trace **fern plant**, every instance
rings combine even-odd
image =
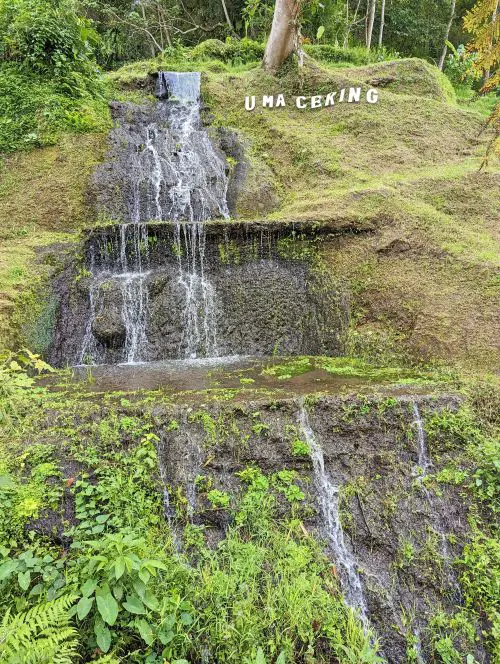
[[[77,598],[71,595],[65,595],[55,600],[39,604],[28,610],[12,616],[9,608],[5,614],[0,625],[0,661],[4,664],[72,664],[78,657],[78,635],[76,629],[71,625],[68,610]]]

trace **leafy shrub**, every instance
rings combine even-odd
[[[17,63],[1,63],[0,68],[0,153],[7,153],[20,149],[26,149],[55,143],[61,132],[67,131],[75,133],[101,131],[109,126],[109,114],[106,102],[103,97],[90,92],[83,92],[78,96],[68,96],[67,92],[61,89],[60,82],[37,76],[35,77]]]
[[[132,531],[124,530],[116,535],[107,534],[103,539],[85,542],[76,545],[84,561],[83,565],[76,559],[76,572],[81,580],[79,590],[80,598],[72,612],[79,620],[91,625],[97,646],[104,652],[108,652],[112,643],[112,634],[117,637],[120,631],[136,631],[138,636],[150,646],[156,638],[161,636],[161,632],[155,633],[156,626],[155,617],[160,611],[160,602],[153,590],[156,583],[156,576],[159,569],[167,570],[164,563],[159,560],[148,558],[147,543],[141,538],[136,537]],[[112,633],[109,627],[115,627]]]
[[[192,49],[192,57],[195,59],[217,59],[224,62],[237,61],[241,63],[247,63],[260,60],[263,56],[264,52],[264,45],[258,42],[248,39],[243,39],[238,41],[229,39],[224,42],[217,39],[210,39],[200,43]]]
[[[10,353],[0,358],[0,424],[5,425],[22,416],[22,408],[44,390],[34,386],[34,380],[28,373],[38,373],[54,370],[37,355],[32,353],[28,350],[23,350],[18,353]]]
[[[494,513],[500,511],[499,503],[500,487],[500,442],[496,436],[490,435],[485,431],[473,410],[469,406],[464,406],[456,412],[445,410],[432,416],[426,423],[426,429],[430,444],[437,447],[441,450],[449,450],[466,449],[468,456],[474,463],[474,469],[471,475],[472,479],[471,487],[482,504]]]
[[[85,83],[90,82],[96,71],[93,53],[98,41],[98,35],[92,28],[88,20],[77,15],[74,10],[74,4],[68,0],[7,0],[0,5],[0,52],[4,60],[19,62],[32,72],[53,77],[64,83],[64,89],[66,93],[78,92],[82,82],[77,75],[78,72],[87,79]]]
[[[94,50],[98,38],[87,19],[77,16],[71,0],[59,0],[54,2],[33,0],[7,0],[0,4],[0,57],[3,61],[0,66],[0,153],[53,143],[61,131],[85,132],[103,128],[107,123],[108,111],[103,99],[104,90],[94,58]]]
[[[500,542],[496,539],[479,534],[470,543],[465,546],[461,563],[463,571],[461,577],[461,584],[464,591],[466,603],[480,613],[486,615],[492,627],[492,639],[496,644],[500,654],[500,591]]]
[[[466,50],[465,45],[459,45],[456,49],[450,42],[446,42],[450,51],[445,61],[444,72],[448,77],[454,86],[459,86],[463,85],[470,86],[480,78],[474,68],[475,55]]]
[[[192,49],[192,53],[193,57],[203,59],[224,59],[226,54],[226,44],[222,41],[218,39],[208,39],[200,43]]]
[[[229,507],[230,501],[230,496],[225,492],[218,490],[214,489],[209,491],[207,495],[208,500],[215,509],[225,509]]]
[[[308,442],[304,441],[299,438],[295,438],[291,443],[291,449],[293,456],[300,457],[306,457],[310,455],[311,451]]]

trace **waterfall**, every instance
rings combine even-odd
[[[428,470],[432,465],[427,450],[425,434],[423,423],[417,403],[413,401],[412,406],[414,419],[413,423],[415,427],[418,452],[418,468],[420,468],[422,472],[421,478],[426,476]],[[417,473],[418,469],[416,469]]]
[[[106,265],[99,269],[92,259],[93,278],[89,288],[89,297],[90,313],[78,359],[78,364],[94,364],[102,362],[104,351],[95,334],[95,327],[102,310],[104,301],[109,284],[113,284],[120,295],[121,305],[121,319],[124,330],[124,338],[121,361],[127,365],[147,361],[148,346],[146,332],[149,301],[147,282],[150,270],[143,270],[143,262],[147,263],[148,253],[148,239],[147,226],[143,224],[122,224],[120,229],[117,254],[119,258],[113,272]],[[131,237],[127,231],[130,225],[132,229]]]
[[[177,224],[175,238],[177,249],[179,272],[179,284],[183,287],[185,294],[184,325],[184,337],[185,355],[189,358],[195,358],[201,355],[208,357],[218,357],[217,339],[215,290],[205,275],[204,265],[205,245],[205,230],[202,223],[196,222],[191,224]]]
[[[160,71],[158,74],[155,93],[156,97],[161,100],[175,98],[196,103],[199,101],[200,93],[200,72],[186,72],[185,73]]]
[[[346,545],[343,531],[339,516],[339,486],[334,484],[326,471],[323,453],[322,449],[310,425],[308,413],[303,402],[299,412],[299,424],[303,434],[309,446],[313,468],[313,478],[318,497],[320,510],[331,550],[338,566],[342,588],[347,604],[352,608],[358,611],[361,619],[366,628],[368,624],[367,608],[357,564],[353,556],[349,551]]]
[[[146,326],[146,320],[148,305],[148,291],[145,279],[148,273],[139,272],[120,275],[121,290],[123,303],[122,312],[122,316],[125,326],[126,331],[125,342],[125,363],[132,364],[146,360],[146,349],[147,345]]]
[[[454,588],[457,598],[461,596],[460,587],[456,579],[450,564],[451,556],[445,534],[442,516],[436,506],[434,497],[423,483],[423,479],[427,476],[429,470],[433,465],[428,453],[424,425],[417,403],[413,400],[412,405],[412,410],[414,419],[413,424],[416,430],[416,436],[418,456],[417,466],[412,473],[417,476],[417,481],[420,486],[431,509],[434,519],[436,530],[441,542],[441,555],[443,559],[448,583]]]
[[[148,340],[149,298],[148,279],[152,273],[148,260],[148,222],[169,220],[176,223],[175,239],[178,261],[178,284],[184,295],[184,337],[179,349],[179,358],[214,357],[218,356],[216,322],[217,307],[215,289],[205,269],[205,220],[229,216],[226,200],[227,184],[225,159],[214,148],[200,119],[200,73],[159,72],[156,93],[159,101],[151,105],[140,106],[126,105],[124,117],[117,120],[113,133],[118,153],[105,171],[110,191],[121,190],[124,212],[127,222],[120,225],[118,247],[111,248],[112,262],[107,257],[103,264],[92,265],[93,278],[89,290],[89,316],[77,362],[91,364],[105,362],[109,354],[105,340],[97,338],[96,331],[109,284],[119,291],[121,302],[121,325],[124,330],[124,339],[119,353],[121,362],[136,363],[148,360]]]

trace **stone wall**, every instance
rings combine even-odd
[[[311,399],[308,408],[310,425],[323,451],[326,471],[333,482],[340,487],[340,516],[346,546],[358,564],[370,625],[380,639],[383,652],[390,664],[406,662],[406,647],[416,639],[420,642],[423,661],[427,661],[426,624],[438,610],[450,611],[461,599],[453,563],[467,537],[467,507],[462,496],[452,487],[436,492],[419,478],[419,450],[414,411],[416,403],[423,420],[444,409],[456,410],[460,402],[455,396],[406,395],[397,397],[351,397],[329,396]],[[189,501],[192,521],[206,526],[206,535],[215,547],[232,521],[231,509],[214,510],[204,493],[195,489],[195,478],[200,475],[210,478],[213,488],[230,493],[233,505],[242,487],[237,472],[249,465],[256,465],[268,474],[285,469],[296,471],[308,506],[303,511],[304,532],[323,538],[325,550],[338,570],[339,564],[329,547],[325,525],[318,508],[318,498],[310,457],[293,455],[291,440],[302,435],[298,419],[302,403],[297,398],[202,407],[160,407],[156,409],[156,431],[160,437],[159,452],[163,478],[171,495],[180,487]],[[449,450],[432,448],[433,473],[448,460]],[[477,661],[486,662],[484,651],[477,651]]]
[[[348,298],[333,274],[328,276],[321,266],[321,247],[333,238],[323,226],[319,235],[312,224],[219,223],[204,224],[202,249],[197,244],[197,256],[189,257],[189,243],[176,245],[179,229],[173,223],[141,225],[141,241],[137,241],[137,225],[103,227],[88,234],[82,247],[83,265],[70,267],[56,280],[55,289],[59,303],[55,335],[49,355],[50,361],[57,366],[77,363],[91,315],[90,297],[99,298],[99,311],[92,324],[92,331],[99,346],[100,361],[106,363],[122,362],[125,331],[123,317],[123,290],[114,271],[123,259],[130,270],[136,271],[140,262],[147,304],[146,324],[147,352],[142,359],[153,360],[184,358],[186,342],[184,335],[186,294],[179,278],[180,260],[179,251],[183,252],[183,265],[193,259],[198,263],[203,255],[203,275],[214,289],[215,317],[217,332],[217,355],[250,355],[295,354],[340,355],[343,351],[343,339],[348,320]]]

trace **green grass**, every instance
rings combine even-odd
[[[0,155],[20,150],[54,144],[64,132],[85,133],[106,130],[109,126],[109,116],[104,91],[100,91],[97,84],[91,92],[86,92],[74,98],[55,83],[54,79],[37,77],[16,64],[10,63],[1,63],[0,71]]]
[[[177,507],[176,528],[184,529],[182,550],[175,549],[172,530],[164,518],[163,494],[157,478],[156,438],[145,400],[140,409],[123,399],[110,402],[75,398],[66,393],[49,393],[34,388],[29,378],[14,372],[7,392],[0,392],[0,413],[7,413],[0,440],[0,499],[6,517],[0,527],[0,574],[2,610],[16,605],[16,611],[39,605],[43,598],[73,597],[74,609],[66,616],[76,628],[79,653],[89,660],[96,648],[116,656],[129,654],[132,662],[160,656],[169,660],[197,661],[208,648],[218,662],[233,662],[235,656],[250,663],[272,659],[287,663],[316,652],[320,661],[329,661],[348,650],[353,658],[370,655],[374,663],[377,646],[344,603],[330,564],[317,541],[305,534],[301,523],[304,494],[296,483],[296,472],[282,471],[267,475],[252,466],[237,474],[241,485],[235,497],[213,488],[210,478],[198,478],[197,485],[213,511],[233,510],[233,520],[221,545],[212,550],[205,540],[205,528],[193,525],[185,512],[187,501],[182,490],[172,490],[172,504]],[[72,543],[66,552],[33,529],[33,521],[48,512]],[[76,518],[61,521],[59,509],[64,499],[73,501]],[[52,415],[41,427],[37,411],[50,407]],[[221,422],[229,430],[231,422]]]
[[[172,50],[156,60],[132,63],[106,75],[106,95],[135,102],[152,98],[145,84],[148,74],[159,69],[202,70],[202,94],[211,122],[234,129],[243,141],[250,170],[238,204],[240,218],[309,219],[357,228],[363,235],[344,239],[341,250],[324,256],[326,269],[333,270],[353,294],[351,303],[356,352],[380,354],[375,345],[408,357],[412,361],[438,359],[460,363],[465,369],[481,371],[496,362],[495,330],[490,313],[499,295],[494,272],[498,263],[498,240],[495,229],[500,215],[494,194],[498,185],[494,160],[485,172],[477,173],[488,137],[487,133],[478,138],[489,97],[465,104],[461,90],[457,104],[447,82],[437,69],[415,58],[366,65],[363,54],[353,52],[349,68],[338,67],[336,63],[309,63],[299,75],[286,68],[279,78],[265,74],[251,57],[229,58],[231,50],[217,42],[199,52]],[[34,247],[49,241],[53,233],[67,233],[93,222],[85,206],[84,189],[92,168],[104,155],[105,137],[101,133],[68,135],[57,145],[6,159],[0,181],[0,213],[5,220],[0,232],[10,248],[0,255],[1,306],[0,323],[11,340],[7,320],[20,288],[29,282]],[[295,94],[313,94],[379,77],[393,80],[380,90],[379,104],[338,105],[330,109],[300,111],[290,104],[284,109],[244,111],[244,95],[284,92],[291,101]],[[402,239],[409,249],[402,252],[383,249]],[[211,48],[225,51],[214,58]],[[36,198],[37,206],[27,203]]]

